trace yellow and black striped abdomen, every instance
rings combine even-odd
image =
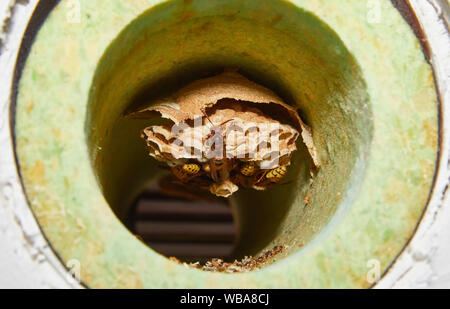
[[[183,164],[181,168],[183,169],[181,170],[189,175],[195,175],[199,173],[201,169],[201,167],[197,164]]]
[[[196,164],[183,164],[185,165],[180,165],[176,166],[171,169],[172,173],[180,180],[182,181],[186,181],[190,179],[199,173],[201,169],[200,165]]]
[[[253,176],[257,170],[257,166],[256,166],[255,162],[247,162],[241,167],[240,172],[241,174],[248,177],[251,176]]]
[[[266,178],[270,180],[278,180],[284,177],[287,172],[287,168],[285,166],[281,166],[279,167],[271,170],[266,174]]]

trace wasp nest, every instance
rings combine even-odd
[[[234,71],[228,71],[215,77],[199,80],[182,89],[172,97],[131,115],[133,117],[148,117],[155,112],[170,120],[170,124],[165,125],[151,126],[143,130],[142,136],[147,143],[150,156],[161,162],[165,162],[179,182],[207,189],[213,194],[222,197],[229,197],[241,187],[263,190],[281,180],[286,173],[293,154],[296,150],[296,141],[300,135],[308,148],[315,165],[319,165],[310,130],[302,121],[295,110],[271,91],[250,81]]]

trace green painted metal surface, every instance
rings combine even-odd
[[[388,0],[382,2],[380,23],[369,23],[367,2],[358,0],[339,1],[206,1],[93,1],[81,0],[81,23],[69,23],[70,9],[63,0],[51,14],[38,35],[26,64],[20,84],[15,128],[18,159],[27,194],[32,208],[47,237],[64,262],[75,259],[81,262],[81,278],[89,287],[202,288],[272,288],[369,287],[367,261],[378,259],[384,272],[411,237],[425,207],[434,177],[438,147],[438,107],[432,72],[413,33]],[[158,174],[158,167],[147,154],[138,132],[151,121],[124,119],[123,114],[129,108],[228,66],[238,67],[245,76],[274,90],[289,103],[296,106],[312,129],[322,166],[314,180],[310,204],[304,201],[310,190],[308,178],[311,164],[305,150],[300,148],[288,175],[295,182],[263,193],[242,192],[233,201],[241,236],[236,255],[255,254],[275,245],[288,245],[286,252],[274,263],[258,271],[231,275],[204,272],[181,266],[154,252],[135,238],[120,222],[139,187]]]

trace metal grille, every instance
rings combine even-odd
[[[168,257],[175,257],[182,261],[191,262],[203,262],[212,258],[219,258],[228,260],[233,251],[237,233],[233,220],[231,209],[226,200],[209,197],[205,198],[205,195],[181,186],[173,185],[169,187],[150,186],[139,196],[131,211],[127,221],[129,229],[139,238],[154,250]]]

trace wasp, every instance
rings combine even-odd
[[[265,175],[266,179],[269,179],[273,181],[275,180],[276,181],[280,180],[284,177],[287,172],[287,170],[286,166],[281,166],[279,167],[271,170]]]
[[[202,112],[211,125],[212,126],[208,135],[204,139],[213,152],[217,151],[216,150],[216,143],[222,146],[221,157],[225,151],[225,144],[223,141],[223,135],[216,138],[216,135],[222,131],[222,127],[229,122],[233,121],[235,119],[230,119],[221,123],[220,125],[215,125],[209,117],[203,108]],[[202,168],[210,174],[212,179],[217,182],[219,178],[219,172],[225,168],[229,169],[230,165],[229,160],[225,159],[220,159],[215,155],[214,158],[210,159],[207,165]]]
[[[280,166],[280,167],[265,171],[262,176],[261,176],[257,182],[258,183],[262,182],[263,180],[267,181],[266,180],[270,183],[277,183],[286,175],[287,171],[287,167],[285,166]]]
[[[251,162],[245,162],[242,166],[240,170],[240,173],[245,176],[248,177],[253,176],[257,171],[257,165],[255,162],[249,161]]]
[[[219,172],[229,165],[227,160],[226,159],[222,160],[216,159],[218,158],[214,158],[210,160],[209,161],[210,173],[212,178],[214,181],[218,181],[219,177]]]
[[[200,165],[193,163],[186,163],[188,164],[178,165],[176,166],[171,168],[172,173],[181,181],[184,182],[188,181],[199,174],[201,170],[201,169]]]
[[[206,142],[207,141],[208,141],[212,138],[219,132],[221,131],[223,126],[229,122],[233,121],[235,119],[230,119],[223,122],[219,125],[215,125],[209,117],[204,109],[203,108],[202,112],[206,118],[212,126],[208,135],[204,138]],[[214,152],[215,149],[215,145],[211,145],[213,146],[211,147]]]

